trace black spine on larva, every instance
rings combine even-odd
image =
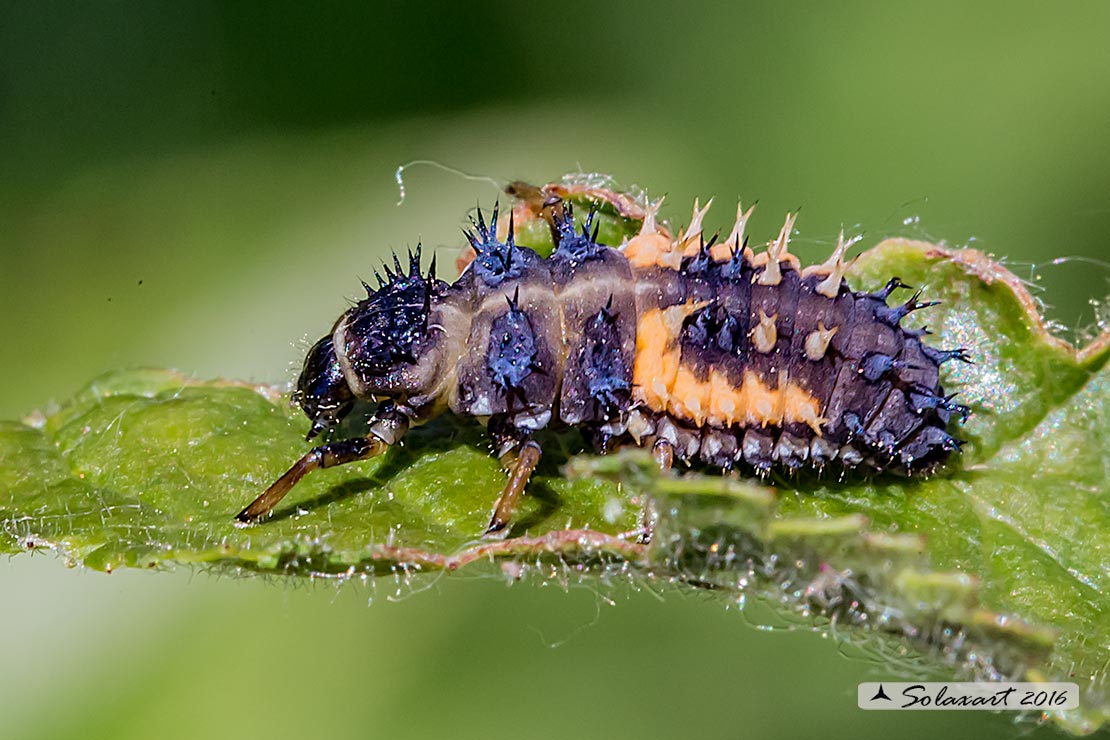
[[[519,307],[519,290],[508,302],[509,310],[492,321],[486,360],[494,385],[507,394],[520,393],[525,379],[534,372],[542,369],[537,364],[537,342],[535,332],[529,318]]]
[[[357,303],[342,316],[333,332],[335,350],[352,391],[360,398],[383,396],[406,398],[410,393],[419,392],[414,386],[417,364],[427,365],[429,361],[426,341],[429,335],[429,320],[434,306],[443,296],[449,287],[434,277],[434,260],[428,275],[422,275],[420,267],[420,249],[418,245],[415,253],[410,253],[407,273],[395,254],[393,268],[385,267],[386,278],[376,273],[378,284],[376,289],[366,285],[367,297]]]
[[[631,368],[625,357],[618,324],[618,317],[613,310],[611,297],[609,303],[586,322],[583,333],[583,339],[578,366],[581,370],[588,394],[594,405],[589,414],[593,421],[604,421],[618,416],[629,403],[631,390]]]
[[[554,233],[557,238],[557,245],[550,258],[554,262],[567,262],[576,264],[600,258],[610,249],[597,243],[599,223],[595,225],[596,209],[591,209],[580,231],[575,230],[573,216],[573,205],[569,202],[564,202],[561,214],[557,212],[554,217]]]
[[[345,351],[351,363],[370,372],[381,371],[400,361],[415,362],[411,349],[415,342],[426,333],[431,300],[436,286],[434,275],[422,276],[420,268],[420,246],[409,255],[410,265],[407,274],[394,253],[394,268],[385,267],[387,278],[377,275],[379,286],[376,290],[363,283],[368,295],[348,313],[347,323],[350,328]]]
[[[840,456],[843,465],[859,464],[864,470],[912,472],[933,467],[961,444],[945,430],[953,413],[966,414],[965,408],[953,403],[939,384],[939,366],[948,359],[968,359],[963,351],[943,351],[928,347],[921,342],[920,333],[904,330],[899,323],[911,312],[934,304],[920,304],[916,295],[905,303],[891,306],[886,302],[895,289],[906,287],[895,277],[882,289],[873,293],[852,293],[853,309],[849,339],[838,348],[842,356],[834,390],[829,402],[830,436],[843,445]]]
[[[709,252],[716,240],[715,235],[709,242],[701,241],[697,254],[683,260],[681,271],[685,285],[685,298],[701,306],[684,321],[680,340],[682,365],[692,369],[698,380],[705,380],[714,369],[724,372],[730,381],[738,385],[742,380],[742,368],[747,364],[751,270],[738,244],[731,260],[723,263],[716,263]]]
[[[472,271],[485,284],[492,287],[521,276],[529,265],[529,250],[522,250],[516,246],[511,214],[508,234],[505,241],[501,242],[497,237],[497,225],[499,205],[495,203],[489,225],[486,225],[482,211],[478,209],[476,217],[471,219],[473,230],[463,232],[469,243],[476,253],[476,257],[472,265]]]

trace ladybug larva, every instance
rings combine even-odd
[[[618,248],[598,244],[594,209],[577,231],[566,189],[531,189],[534,213],[547,219],[556,248],[548,258],[514,242],[513,216],[499,222],[496,205],[488,226],[480,210],[466,235],[472,250],[459,279],[450,284],[422,272],[419,247],[405,270],[395,256],[394,267],[309,350],[293,396],[312,423],[307,439],[335,427],[359,398],[378,402],[366,435],[314,447],[236,517],[246,524],[266,515],[308,471],[371,458],[400,441],[408,429],[447,411],[485,423],[497,453],[512,464],[486,533],[504,530],[542,453],[534,433],[552,426],[575,426],[600,454],[627,443],[651,447],[661,466],[698,459],[723,470],[738,469],[764,475],[773,468],[856,469],[864,473],[922,474],[937,467],[962,444],[946,431],[953,416],[966,418],[967,409],[946,396],[939,383],[939,366],[950,359],[968,360],[963,349],[934,349],[921,340],[926,332],[901,327],[902,318],[930,303],[887,304],[891,293],[905,286],[895,277],[876,293],[854,293],[845,282],[845,251],[856,241],[841,239],[825,264],[803,267],[788,248],[795,217],[789,214],[778,236],[758,255],[749,248],[743,231],[752,211],[738,208],[734,227],[725,239],[705,238],[701,227],[708,208],[696,205],[689,227],[674,238],[649,209],[641,212],[642,228]]]

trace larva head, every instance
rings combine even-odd
[[[423,394],[437,378],[439,364],[435,344],[429,334],[429,320],[448,286],[434,278],[434,260],[428,276],[422,275],[420,269],[420,247],[410,256],[410,265],[407,275],[395,255],[395,270],[386,269],[386,279],[377,274],[378,289],[365,285],[367,297],[345,312],[334,327],[333,338],[337,359],[349,386],[356,397],[368,399],[395,399],[404,402],[410,397]]]
[[[306,438],[310,439],[318,434],[335,426],[342,417],[350,410],[355,398],[344,376],[336,355],[332,338],[331,334],[316,342],[307,354],[292,397],[312,422],[312,426]]]

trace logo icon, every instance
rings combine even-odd
[[[872,702],[873,701],[881,699],[888,701],[893,701],[885,692],[882,683],[880,683],[877,691],[874,696],[871,697]]]

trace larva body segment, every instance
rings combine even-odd
[[[313,421],[312,434],[335,424],[356,397],[379,401],[379,414],[371,424],[371,450],[363,440],[347,440],[315,449],[238,517],[249,522],[266,512],[304,474],[293,470],[339,464],[377,454],[409,428],[447,410],[485,422],[501,456],[521,453],[490,528],[503,529],[540,452],[533,433],[550,426],[577,426],[602,454],[623,443],[666,447],[667,456],[762,474],[777,466],[790,470],[834,466],[871,473],[919,474],[938,466],[960,444],[946,431],[952,414],[967,415],[939,385],[939,365],[949,359],[967,359],[961,350],[941,351],[921,343],[923,332],[901,328],[901,319],[924,304],[887,305],[891,292],[903,286],[896,278],[877,293],[854,293],[844,280],[844,237],[827,263],[803,269],[788,248],[793,216],[763,253],[753,254],[742,237],[750,211],[740,210],[728,241],[705,240],[701,227],[708,208],[695,207],[690,227],[675,239],[645,211],[641,231],[618,248],[598,244],[592,214],[576,232],[570,203],[554,196],[535,207],[548,218],[556,248],[548,258],[515,244],[511,216],[499,239],[496,208],[488,226],[480,213],[467,236],[475,256],[452,285],[421,273],[418,250],[405,274],[399,263],[311,351],[295,397]]]

